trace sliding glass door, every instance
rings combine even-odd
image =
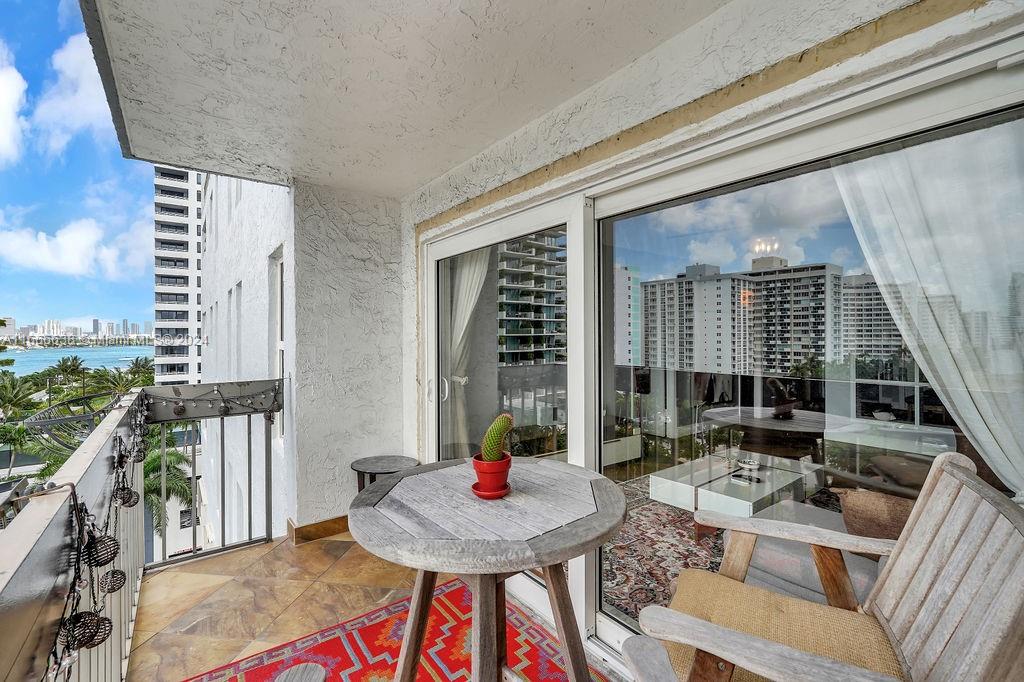
[[[566,416],[567,309],[566,294],[566,229],[559,226],[438,260],[438,457],[444,459],[473,456],[478,450],[480,441],[490,422],[503,411],[512,414],[515,426],[508,442],[512,456],[566,458],[568,434]]]
[[[673,585],[684,568],[718,571],[725,546],[721,532],[695,525],[694,512],[702,509],[796,522],[879,537],[897,536],[935,456],[951,449],[969,456],[985,480],[1011,496],[1024,490],[1024,445],[1020,433],[1024,391],[1024,119],[1020,108],[957,123],[967,106],[947,82],[912,103],[883,105],[747,147],[729,147],[705,161],[673,160],[595,184],[425,244],[427,459],[471,456],[494,415],[509,411],[517,423],[509,444],[514,456],[554,457],[601,472],[620,485],[628,504],[624,528],[600,552],[569,561],[570,586],[580,627],[595,640],[591,654],[615,647],[638,628],[637,615],[645,605],[673,603]],[[824,603],[810,554],[758,543],[747,579],[756,585]],[[880,564],[871,556],[846,556],[856,594],[863,599],[877,576]],[[516,576],[509,592],[542,612],[547,598],[538,583]],[[855,147],[926,128],[928,132],[844,154]],[[974,115],[989,106],[980,85]]]
[[[1024,406],[1024,121],[1019,110],[600,220],[603,403],[601,471],[621,485],[630,509],[624,530],[601,552],[600,610],[631,629],[644,606],[670,604],[674,579],[686,568],[718,570],[723,554],[723,534],[694,524],[695,509],[777,519],[892,539],[898,535],[935,456],[950,450],[968,455],[991,484],[1005,491],[1024,479],[1020,426]],[[789,594],[824,602],[809,554],[760,542],[747,581]],[[880,569],[875,558],[850,555],[847,562],[858,598],[866,596]]]

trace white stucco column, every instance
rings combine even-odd
[[[296,525],[305,525],[346,514],[356,491],[356,479],[349,466],[354,459],[370,455],[403,451],[402,253],[398,202],[392,200],[298,182],[294,187],[295,253],[295,366],[294,370]]]

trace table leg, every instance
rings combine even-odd
[[[438,573],[420,570],[417,574],[410,603],[409,614],[406,624],[397,669],[394,679],[399,682],[413,682],[416,677],[422,643],[425,632],[434,589]]]
[[[505,584],[502,579],[496,583],[496,602],[495,606],[496,616],[495,620],[496,636],[496,643],[499,671],[505,663],[507,656],[507,646],[506,637],[507,633],[506,612]]]
[[[496,624],[498,620],[497,607],[497,577],[493,575],[477,575],[472,577],[473,598],[472,613],[472,639],[471,678],[473,682],[498,682],[501,670],[499,662]]]
[[[365,475],[363,472],[357,472],[357,492],[361,492],[366,486]]]
[[[561,563],[544,567],[544,576],[558,635],[562,645],[567,675],[570,682],[589,682],[590,677],[583,644],[574,615],[565,572]]]

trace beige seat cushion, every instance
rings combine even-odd
[[[904,677],[899,661],[880,625],[872,616],[786,596],[729,579],[718,574],[696,569],[686,569],[679,575],[678,588],[670,605],[673,609],[728,628],[784,644],[793,648],[827,657],[856,666],[900,678]],[[673,665],[681,680],[687,680],[695,651],[692,647],[665,642]],[[762,681],[766,679],[736,667],[732,678],[734,682]]]
[[[850,534],[866,537],[880,538],[896,540],[902,531],[915,504],[915,500],[903,498],[876,491],[857,489],[834,489],[833,491],[841,497],[842,517]]]

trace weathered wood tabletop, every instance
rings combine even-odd
[[[557,628],[566,656],[566,667],[570,680],[589,680],[581,638],[575,624],[562,562],[595,549],[616,535],[625,518],[625,498],[618,486],[600,474],[549,459],[515,458],[509,476],[511,492],[500,500],[480,500],[470,490],[476,475],[469,460],[455,460],[426,465],[385,476],[359,494],[349,510],[349,531],[365,549],[389,561],[418,569],[396,680],[414,680],[426,619],[438,571],[458,574],[473,588],[473,680],[497,680],[504,657],[504,579],[524,570],[543,568]]]

